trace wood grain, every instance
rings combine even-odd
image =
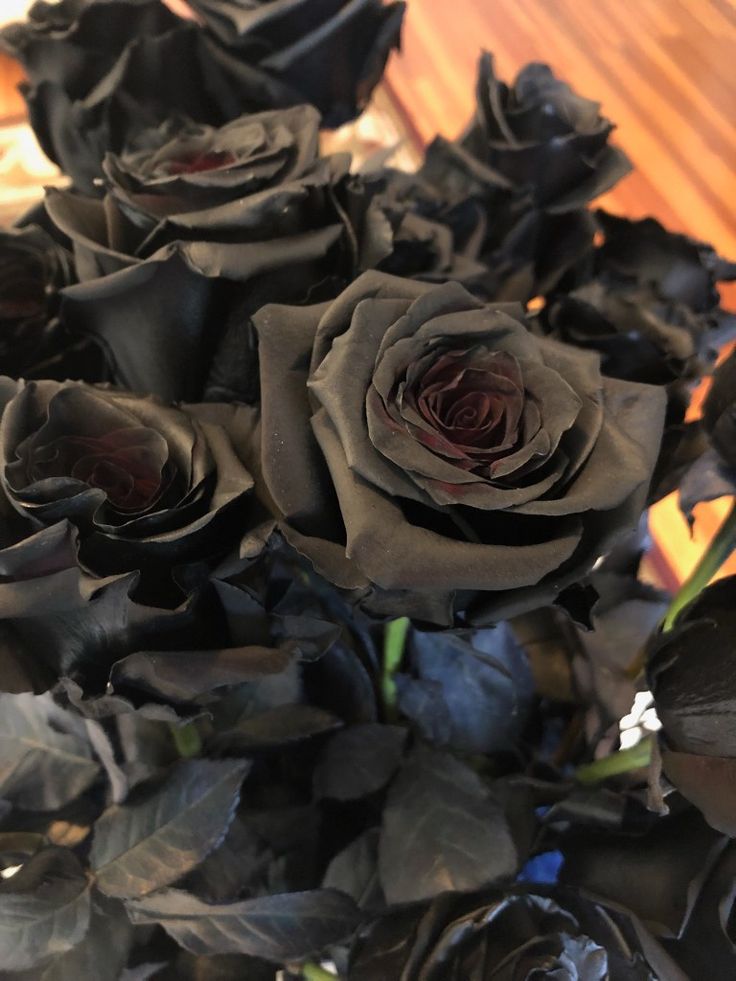
[[[603,112],[618,125],[616,140],[631,157],[636,171],[599,201],[603,206],[633,218],[653,214],[672,228],[700,236],[725,253],[736,255],[736,211],[732,206],[736,185],[736,6],[731,0],[542,0],[456,0],[448,4],[433,0],[409,0],[401,55],[392,60],[388,73],[388,85],[424,141],[437,134],[456,136],[472,113],[477,56],[482,48],[493,51],[500,76],[510,79],[526,61],[543,60],[584,95],[601,101]]]
[[[461,131],[473,110],[477,56],[483,47],[494,54],[498,74],[509,81],[527,61],[545,61],[581,94],[601,101],[603,113],[618,125],[614,139],[631,157],[636,170],[597,202],[612,211],[633,218],[653,215],[671,229],[711,242],[722,255],[736,256],[736,0],[418,0],[409,0],[401,54],[390,62],[386,84],[417,140],[427,143],[437,132],[453,138]],[[657,545],[675,580],[686,578],[729,506],[726,500],[699,506],[692,538],[673,495],[651,510],[651,526]],[[736,309],[736,287],[723,288],[725,306]],[[722,570],[736,574],[736,556]]]
[[[0,52],[0,124],[19,121],[25,118],[26,112],[25,102],[16,88],[23,77],[22,71],[17,62]]]

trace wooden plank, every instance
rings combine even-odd
[[[25,102],[16,88],[23,78],[23,73],[17,62],[0,51],[0,124],[19,121],[25,117]]]

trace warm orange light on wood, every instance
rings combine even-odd
[[[23,73],[18,63],[6,55],[0,52],[0,123],[12,120],[16,121],[25,117],[25,102],[16,88],[23,78]]]

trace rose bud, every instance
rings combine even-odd
[[[597,356],[530,333],[519,306],[483,305],[456,283],[434,286],[367,272],[331,304],[309,307],[266,306],[253,317],[259,335],[263,480],[286,537],[332,582],[355,591],[369,609],[450,625],[458,618],[483,625],[554,600],[564,587],[578,581],[624,532],[632,530],[639,520],[659,446],[665,399],[660,389],[602,377]]]
[[[736,575],[710,585],[678,616],[676,628],[655,637],[650,647],[648,675],[657,713],[662,724],[660,744],[664,774],[684,796],[699,808],[711,826],[731,836],[736,836],[736,644]]]

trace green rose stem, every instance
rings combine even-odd
[[[680,612],[703,590],[736,548],[736,500],[728,515],[714,537],[693,571],[674,596],[662,623],[662,633],[672,629]]]
[[[300,968],[301,974],[304,981],[337,981],[337,976],[318,965],[311,963],[305,963]]]
[[[652,736],[642,740],[633,747],[619,751],[588,764],[578,767],[575,773],[575,779],[581,784],[594,784],[611,777],[648,766],[651,759],[652,745]]]
[[[400,665],[403,655],[410,622],[409,618],[402,617],[391,621],[386,624],[384,635],[383,662],[381,683],[384,707],[388,721],[396,720],[397,715],[396,703],[397,699],[397,689],[394,676]]]
[[[692,572],[673,597],[662,621],[661,632],[665,633],[673,629],[680,613],[707,585],[736,548],[736,500],[729,513]],[[643,671],[646,665],[647,648],[645,644],[625,673],[635,681]]]
[[[702,592],[736,548],[736,500],[727,516],[692,572],[674,596],[662,621],[661,632],[665,633],[673,629],[682,610]],[[618,775],[648,765],[651,758],[651,737],[629,749],[620,751],[578,768],[575,774],[577,781],[585,784],[596,783],[610,776]],[[646,645],[626,672],[630,677],[635,678],[644,670],[646,662]]]
[[[202,741],[195,722],[193,721],[181,726],[170,724],[170,729],[174,743],[181,758],[190,758],[198,755],[202,748]]]

